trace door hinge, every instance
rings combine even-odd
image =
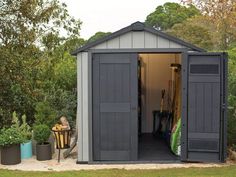
[[[226,108],[226,104],[224,102],[222,105],[222,109],[225,110]]]

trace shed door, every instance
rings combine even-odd
[[[226,132],[225,124],[225,99],[226,101],[225,93],[226,83],[225,78],[226,61],[223,54],[217,53],[196,53],[192,54],[187,54],[183,59],[183,98],[183,102],[182,143],[182,160],[193,161],[224,161],[224,148],[225,140],[223,136]]]
[[[137,158],[137,117],[137,88],[137,64],[138,54],[94,54],[93,57],[93,160],[136,160]]]

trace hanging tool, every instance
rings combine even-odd
[[[171,67],[172,71],[172,89],[173,87],[172,94],[172,107],[171,112],[173,116],[172,125],[172,126],[177,123],[176,112],[176,108],[178,108],[179,104],[178,105],[179,101],[178,99],[180,95],[179,90],[179,85],[180,87],[179,81],[180,83],[179,77],[181,69],[181,65],[177,63],[172,63],[170,67]]]
[[[161,100],[160,109],[160,113],[162,113],[164,105],[164,99],[165,93],[165,89],[162,89],[161,92]]]

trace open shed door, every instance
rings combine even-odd
[[[138,54],[117,54],[113,53],[111,54],[94,54],[93,57],[93,126],[93,160],[98,161],[133,160],[137,160],[138,141],[137,140],[138,132],[137,121],[138,101],[137,66]]]
[[[181,159],[184,161],[202,161],[215,162],[224,161],[226,157],[226,109],[225,111],[226,103],[226,87],[227,59],[224,53],[189,53],[183,55],[182,65],[183,64],[182,74],[183,78],[183,87],[182,124],[182,138]]]

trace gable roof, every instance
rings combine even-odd
[[[111,34],[104,37],[93,42],[88,43],[72,52],[72,53],[70,54],[75,55],[80,52],[84,51],[97,45],[107,41],[115,38],[129,32],[134,31],[145,31],[164,38],[174,42],[178,44],[183,45],[196,51],[203,52],[207,51],[194,45],[190,43],[184,41],[180,39],[165,33],[155,29],[155,28],[148,26],[145,24],[140,22],[136,22],[126,27]]]

